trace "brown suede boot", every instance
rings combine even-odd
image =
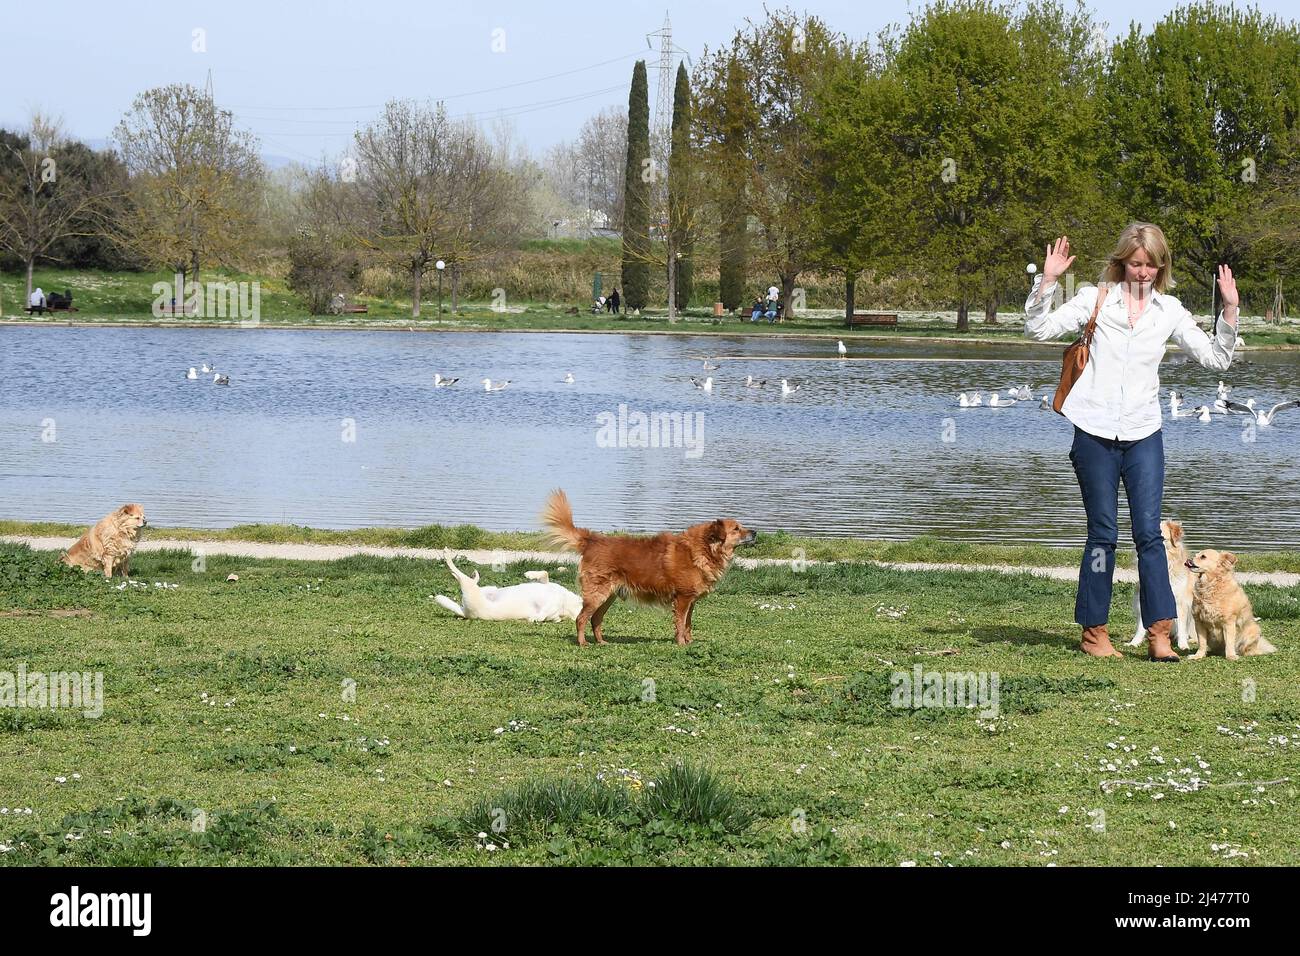
[[[1174,619],[1166,619],[1153,623],[1147,630],[1149,660],[1160,662],[1179,662],[1180,658],[1172,649],[1170,639]]]
[[[1081,649],[1086,653],[1092,656],[1104,658],[1123,658],[1122,654],[1111,645],[1106,624],[1083,628],[1082,634]]]

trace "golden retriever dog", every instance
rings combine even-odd
[[[1200,639],[1199,647],[1191,659],[1203,659],[1210,650],[1223,655],[1230,661],[1239,657],[1273,653],[1276,649],[1263,638],[1246,594],[1233,576],[1233,568],[1238,560],[1234,553],[1208,549],[1200,552],[1185,565],[1194,577],[1193,610]]]
[[[1189,650],[1189,642],[1198,636],[1192,609],[1194,579],[1186,567],[1188,557],[1183,543],[1184,531],[1180,522],[1165,520],[1160,525],[1167,561],[1169,578],[1176,602],[1176,614],[1173,632],[1177,637],[1177,648],[1183,651]],[[1135,637],[1129,642],[1132,647],[1140,646],[1146,635],[1146,630],[1142,623],[1139,586],[1134,589],[1133,612],[1137,623]]]
[[[140,538],[141,531],[147,524],[142,506],[135,503],[125,505],[103,518],[83,535],[62,558],[64,564],[89,570],[101,571],[107,579],[120,570],[123,577],[129,577],[129,565],[130,557]]]
[[[695,524],[681,533],[661,533],[652,537],[610,536],[574,526],[572,508],[564,492],[557,489],[550,494],[540,518],[554,543],[574,549],[580,554],[579,577],[583,606],[576,620],[578,645],[586,647],[585,628],[590,620],[596,644],[603,644],[602,621],[617,596],[673,608],[676,644],[685,645],[692,641],[693,605],[715,587],[729,566],[736,546],[753,542],[757,535],[731,518]]]

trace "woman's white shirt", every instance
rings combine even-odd
[[[1214,340],[1207,336],[1176,297],[1153,292],[1146,308],[1130,328],[1127,307],[1119,284],[1109,286],[1098,316],[1087,364],[1061,408],[1067,420],[1094,436],[1134,441],[1151,435],[1162,426],[1158,367],[1170,339],[1205,368],[1222,371],[1230,368],[1236,341],[1236,328],[1219,317]],[[1098,298],[1097,286],[1086,286],[1057,309],[1049,311],[1056,281],[1044,288],[1039,274],[1026,304],[1025,335],[1038,341],[1048,341],[1067,334],[1077,335],[1086,326]]]

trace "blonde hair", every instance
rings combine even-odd
[[[1125,276],[1125,261],[1139,248],[1144,250],[1158,269],[1153,285],[1156,292],[1163,293],[1175,285],[1172,275],[1172,257],[1166,237],[1159,226],[1150,223],[1132,222],[1123,230],[1099,277],[1099,282],[1111,285],[1122,283]]]

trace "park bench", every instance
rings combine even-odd
[[[188,317],[192,317],[197,315],[197,308],[188,308],[184,305],[175,305],[170,304],[157,307],[159,315],[180,315]]]
[[[351,306],[347,306],[342,309],[342,314],[368,314],[368,306],[364,305],[353,305]]]
[[[48,295],[43,306],[28,306],[23,310],[30,314],[41,314],[55,312],[73,312],[78,311],[72,304],[72,297],[70,293],[59,293],[55,292]]]
[[[855,312],[846,321],[846,327],[865,326],[877,326],[898,327],[898,314],[885,312]]]

